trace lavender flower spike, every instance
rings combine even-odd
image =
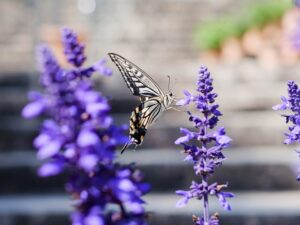
[[[52,176],[65,172],[69,173],[65,187],[67,191],[75,200],[75,210],[71,215],[72,225],[119,225],[123,224],[146,225],[143,195],[149,191],[149,185],[142,182],[142,174],[130,166],[115,163],[117,146],[122,145],[127,141],[127,137],[123,133],[127,128],[115,126],[112,118],[109,114],[110,106],[106,98],[100,93],[94,90],[90,76],[96,71],[108,76],[109,68],[105,69],[104,60],[97,63],[98,71],[95,66],[83,67],[85,59],[83,44],[78,42],[76,34],[68,28],[62,31],[64,51],[66,57],[73,67],[69,69],[65,69],[60,66],[49,48],[43,45],[39,49],[39,59],[41,70],[41,84],[44,89],[43,93],[31,92],[29,97],[31,102],[23,108],[22,115],[26,118],[33,118],[41,115],[45,118],[39,134],[34,141],[38,158],[45,162],[39,169],[38,174],[43,177]],[[113,209],[109,205],[119,206]]]
[[[285,119],[286,123],[289,124],[288,131],[284,133],[285,137],[284,144],[291,144],[296,142],[300,143],[300,90],[297,84],[293,81],[288,81],[288,96],[287,98],[283,96],[281,97],[282,103],[274,106],[273,110],[279,111],[277,110],[288,111],[291,113],[289,114],[285,114],[281,115],[286,118]],[[300,175],[298,175],[297,180],[300,181]],[[298,150],[297,152],[300,157],[300,153]]]
[[[84,49],[85,49],[84,45],[78,42],[78,40],[77,36],[71,29],[65,28],[62,31],[62,38],[63,44],[65,48],[64,52],[67,59],[69,63],[76,67],[81,67],[84,62],[86,59],[85,55],[84,54]]]
[[[225,158],[225,157],[221,151],[229,146],[231,139],[226,135],[225,128],[221,127],[217,129],[214,129],[217,125],[219,118],[222,114],[219,110],[219,105],[214,102],[217,97],[217,93],[213,93],[212,79],[210,73],[206,67],[202,66],[200,68],[197,84],[197,94],[194,95],[187,91],[184,91],[186,98],[177,102],[178,105],[187,105],[193,102],[202,115],[200,117],[188,112],[189,120],[194,123],[195,131],[191,131],[185,128],[181,128],[181,132],[185,135],[176,140],[174,144],[180,144],[184,147],[184,151],[188,156],[184,159],[191,161],[196,175],[201,176],[202,180],[200,183],[193,181],[188,191],[177,190],[176,193],[184,198],[178,201],[177,206],[181,207],[186,205],[190,199],[195,198],[199,200],[203,199],[203,217],[193,216],[194,225],[219,225],[218,214],[209,215],[209,203],[208,199],[209,195],[213,195],[217,197],[221,205],[226,210],[232,210],[226,199],[234,197],[232,193],[223,191],[223,189],[227,187],[227,185],[215,183],[209,184],[208,178],[214,174],[216,168],[221,166]],[[200,145],[196,145],[197,141]]]

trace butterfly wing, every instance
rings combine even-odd
[[[162,101],[164,96],[163,92],[154,80],[140,68],[128,60],[119,55],[113,53],[109,53],[109,55],[112,60],[116,65],[120,71],[128,87],[134,95],[141,97],[141,102],[139,106],[135,108],[131,115],[129,133],[130,137],[130,141],[125,145],[121,151],[121,154],[126,149],[128,145],[132,144],[139,145],[141,144],[149,126],[154,123],[164,109],[162,106]]]
[[[163,110],[161,103],[159,99],[160,98],[147,98],[144,102],[140,102],[142,103],[132,112],[130,120],[130,129],[129,127],[130,142],[124,146],[121,152],[121,153],[127,148],[128,144],[134,144],[139,145],[141,144],[149,126],[152,125],[159,116]]]
[[[121,56],[113,53],[109,53],[109,55],[112,60],[116,65],[120,71],[128,87],[134,95],[141,97],[160,97],[164,95],[163,91],[161,89],[151,77],[141,69],[137,66]]]

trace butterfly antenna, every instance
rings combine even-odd
[[[169,75],[167,75],[168,79],[168,88],[169,92],[171,92],[170,87],[170,81],[171,79]]]

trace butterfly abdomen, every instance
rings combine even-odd
[[[133,142],[138,145],[142,143],[144,137],[147,131],[147,128],[143,125],[141,125],[141,115],[143,106],[142,104],[135,108],[135,109],[132,113],[130,120],[130,125],[129,134]]]
[[[140,145],[142,143],[147,130],[146,128],[142,127],[140,128],[138,128],[131,136],[131,137],[136,145]]]

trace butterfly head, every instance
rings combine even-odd
[[[174,100],[174,99],[173,95],[174,96],[172,92],[169,92],[169,94],[165,95],[163,99],[163,103],[165,107],[166,108],[168,109],[170,107]]]
[[[170,81],[171,79],[169,75],[167,76],[168,78],[168,86],[169,94],[165,95],[164,100],[164,104],[166,108],[169,108],[171,105],[174,100],[175,102],[174,96],[170,89]]]

